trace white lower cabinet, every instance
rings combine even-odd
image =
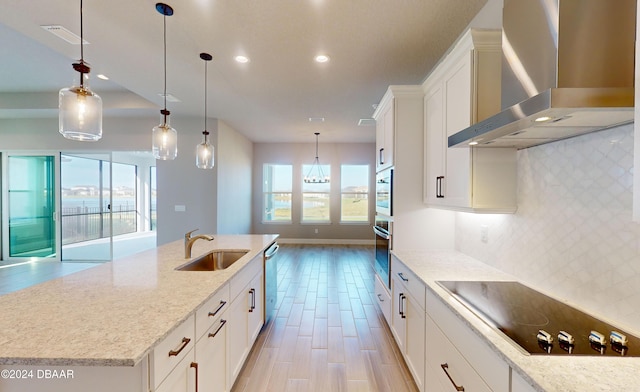
[[[196,334],[198,338],[195,355],[199,370],[198,377],[198,387],[199,391],[216,392],[227,392],[230,388],[227,382],[226,341],[227,308],[229,307],[229,287],[225,285],[208,301],[196,313]]]
[[[248,264],[245,269],[232,279],[230,283],[231,298],[234,298],[227,312],[228,321],[227,332],[227,382],[230,388],[235,381],[244,363],[263,324],[263,278],[262,254]]]
[[[454,385],[468,391],[479,391],[510,392],[510,367],[476,335],[443,303],[431,291],[426,292],[426,306],[428,310],[426,320],[426,372],[429,385],[428,391],[455,391]]]
[[[198,382],[199,391],[216,392],[223,392],[229,390],[226,380],[227,376],[226,355],[226,336],[227,330],[226,325],[227,321],[223,314],[200,339],[196,345],[196,361],[199,367]]]
[[[425,287],[423,283],[395,258],[392,261],[392,302],[391,331],[419,390],[424,392],[425,386]]]
[[[375,276],[375,291],[376,301],[386,320],[389,325],[391,325],[391,297],[389,292],[386,288],[377,274]]]
[[[172,384],[178,383],[182,379],[187,380],[187,376],[190,372],[190,365],[194,360],[195,332],[195,316],[192,315],[175,329],[154,348],[149,357],[150,363],[150,385],[157,391],[168,391],[173,390],[162,387],[166,380],[171,380]],[[185,363],[185,358],[190,358]],[[174,389],[182,391],[183,389]]]
[[[194,353],[195,349],[191,348],[178,363],[175,367],[155,390],[157,392],[195,392],[198,375],[198,365],[195,361]]]

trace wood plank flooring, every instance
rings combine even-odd
[[[391,391],[396,392],[417,390],[382,314],[373,300],[374,278],[371,262],[374,256],[372,247],[346,246],[304,246],[282,245],[278,257],[278,298],[276,315],[263,329],[232,390],[236,392],[277,391]]]

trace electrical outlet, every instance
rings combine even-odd
[[[489,229],[487,225],[482,225],[480,229],[480,238],[483,243],[488,243],[489,237]]]
[[[319,231],[316,227],[315,229],[315,234],[318,234],[319,232]]]

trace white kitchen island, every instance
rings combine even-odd
[[[277,235],[216,235],[213,241],[197,240],[193,246],[192,252],[193,258],[218,249],[248,250],[247,254],[226,269],[218,271],[178,271],[174,269],[188,261],[184,257],[184,242],[180,240],[147,251],[53,280],[16,292],[0,296],[0,366],[1,372],[0,391],[142,391],[157,390],[153,378],[161,377],[154,368],[154,349],[174,335],[181,335],[183,330],[194,335],[199,327],[193,322],[198,311],[222,293],[234,291],[233,279],[254,279],[262,269],[255,267],[262,258],[262,252],[276,240]],[[185,352],[195,346],[195,339],[191,345]],[[174,348],[180,349],[179,339]]]

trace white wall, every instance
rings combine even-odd
[[[253,143],[243,135],[233,129],[223,122],[219,120],[218,127],[216,149],[216,161],[219,193],[217,203],[217,234],[247,234],[251,232],[252,194],[252,177]]]
[[[300,242],[339,243],[358,243],[362,241],[372,244],[373,238],[372,226],[375,212],[373,199],[375,186],[375,143],[352,143],[336,144],[319,142],[319,159],[321,164],[331,164],[331,199],[330,224],[301,224],[301,189],[302,179],[304,175],[301,170],[303,164],[312,164],[315,156],[315,143],[260,143],[254,145],[253,184],[253,201],[254,209],[252,214],[253,232],[261,234],[279,233],[284,240],[291,239]],[[279,164],[293,164],[293,178],[292,223],[262,223],[263,202],[262,197],[262,179],[263,167],[264,163]],[[363,224],[340,224],[340,164],[368,164],[370,168],[370,188],[369,211],[370,221]],[[318,229],[317,235],[314,229]]]

